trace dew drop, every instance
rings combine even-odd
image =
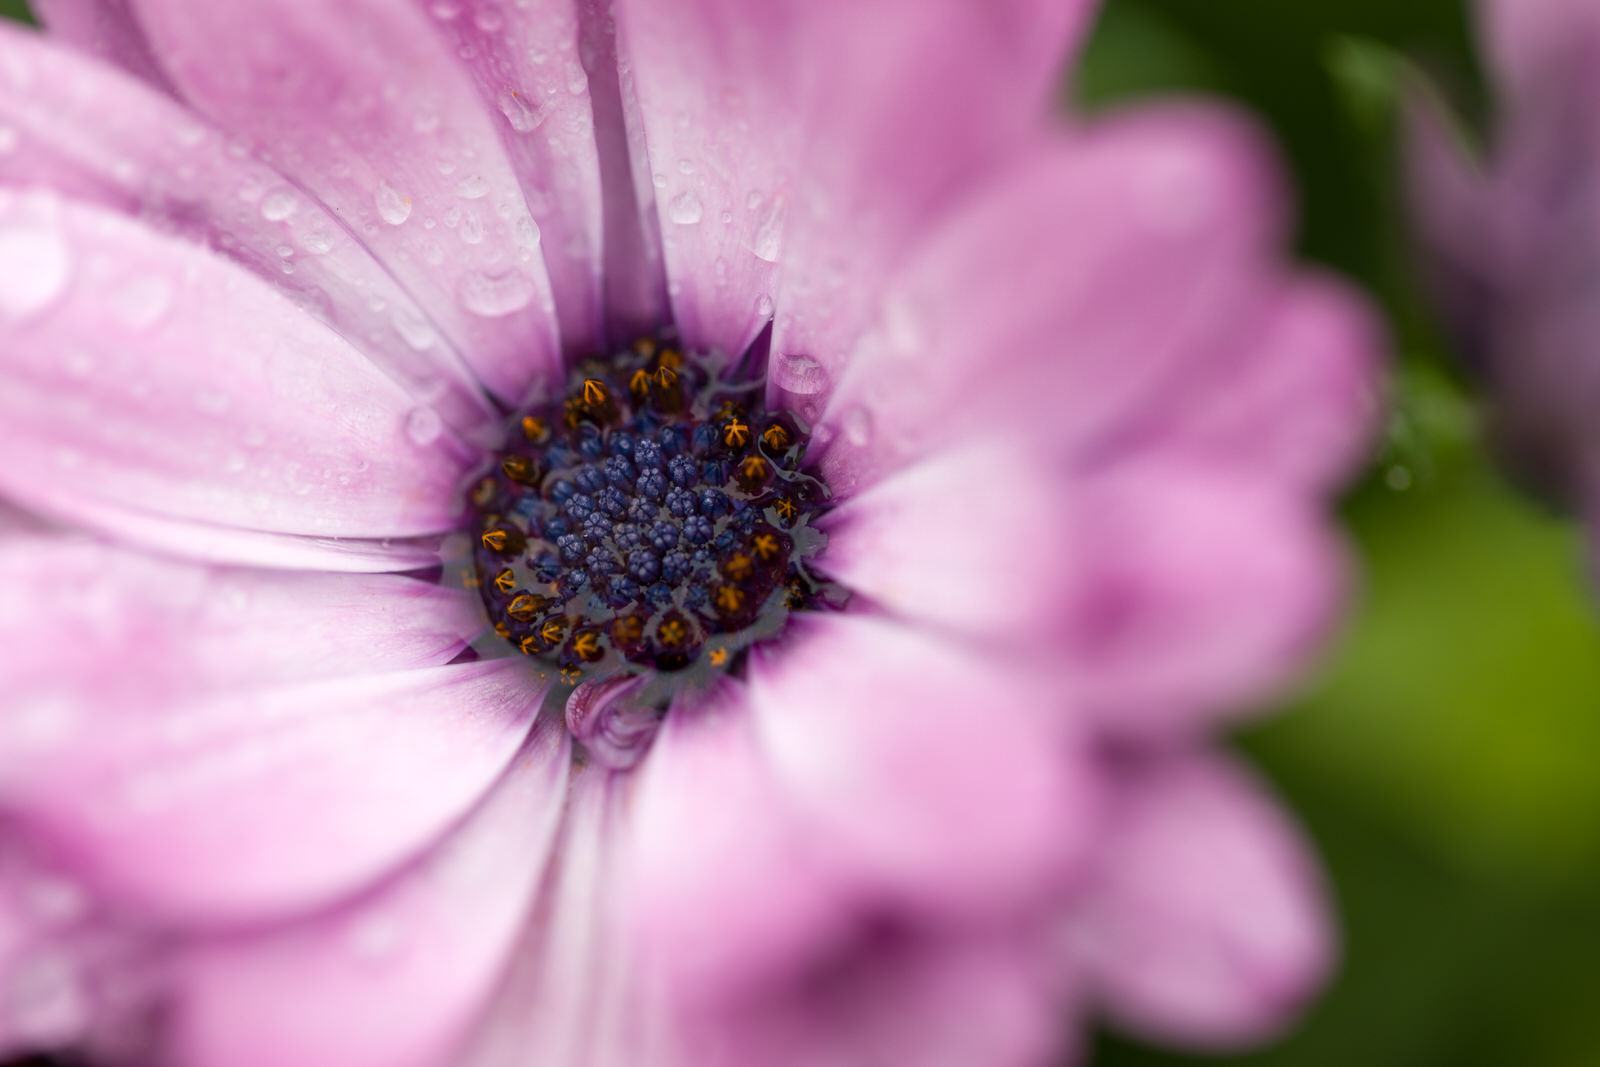
[[[298,200],[293,192],[285,188],[280,188],[269,193],[262,198],[259,209],[264,219],[274,222],[286,220],[294,214],[298,206]]]
[[[410,308],[397,308],[392,317],[392,321],[396,331],[410,348],[419,352],[428,350],[437,341],[437,335],[429,322],[419,313]]]
[[[460,182],[456,188],[456,195],[461,198],[470,200],[482,198],[488,194],[490,188],[488,180],[481,175],[471,175]]]
[[[691,225],[699,223],[703,215],[703,206],[700,200],[691,192],[683,192],[676,197],[668,204],[668,217],[672,222],[682,225]]]
[[[543,110],[536,105],[530,104],[518,91],[507,89],[501,92],[497,99],[498,107],[514,130],[524,133],[531,132],[541,124],[545,116]]]
[[[791,393],[803,396],[812,396],[825,391],[829,383],[828,372],[819,361],[808,355],[782,352],[773,363],[773,375],[775,383],[781,388]]]
[[[774,302],[770,295],[764,293],[759,295],[756,301],[756,310],[758,315],[763,318],[769,318],[774,314],[775,308]]]
[[[70,250],[61,235],[51,230],[18,228],[0,232],[0,315],[13,320],[22,320],[44,312],[66,292],[72,265]]]
[[[565,72],[566,84],[569,92],[574,95],[580,95],[587,91],[588,85],[588,78],[582,66],[574,60],[569,59],[565,66]]]
[[[477,29],[486,34],[493,34],[498,32],[503,28],[505,23],[504,16],[496,6],[489,5],[476,12],[473,22]]]
[[[470,272],[462,276],[457,289],[458,300],[466,310],[484,317],[500,317],[520,311],[532,301],[535,289],[533,282],[521,271],[513,269],[499,274],[490,274],[480,271]]]
[[[862,406],[857,405],[849,409],[843,417],[843,430],[846,441],[858,447],[865,447],[872,437],[872,421],[870,413]]]
[[[327,232],[316,230],[301,235],[300,242],[305,251],[314,255],[322,255],[331,251],[333,244],[332,238]]]
[[[441,21],[452,21],[462,13],[462,5],[456,0],[435,0],[429,6],[429,11],[433,16]]]
[[[383,221],[394,226],[402,225],[409,217],[412,209],[411,199],[403,196],[386,181],[381,181],[374,192],[374,201],[379,214]]]
[[[775,198],[769,209],[758,225],[752,237],[751,250],[756,257],[766,262],[776,263],[781,253],[783,233],[784,202],[781,196]]]
[[[474,212],[468,212],[462,218],[459,226],[458,235],[463,242],[472,245],[480,243],[484,237],[484,226],[480,217]]]
[[[443,430],[441,418],[432,408],[418,407],[413,409],[406,415],[404,427],[407,437],[416,445],[425,447],[437,441]]]

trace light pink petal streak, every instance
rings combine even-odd
[[[184,551],[189,534],[204,542],[206,527],[317,538],[398,538],[442,532],[454,526],[460,475],[474,455],[451,441],[435,411],[418,406],[356,350],[251,275],[184,242],[158,236],[130,219],[41,191],[0,191],[0,320],[6,341],[0,360],[0,487],[26,505],[169,550]],[[250,539],[235,544],[236,558],[272,563],[271,550]],[[341,553],[336,546],[325,554],[335,567]]]
[[[424,6],[373,0],[264,0],[248,4],[193,4],[183,0],[131,0],[159,60],[185,98],[223,127],[256,144],[264,156],[335,212],[376,255],[466,358],[481,380],[504,399],[518,402],[531,384],[556,366],[560,354],[554,309],[539,233],[499,137],[491,114],[445,39],[434,33]]]
[[[984,429],[1029,432],[1058,454],[1082,454],[1120,433],[1141,431],[1151,403],[1173,382],[1201,374],[1216,338],[1252,310],[1266,287],[1269,258],[1284,229],[1284,210],[1271,155],[1256,130],[1217,108],[1187,104],[1140,108],[1038,146],[935,230],[898,272],[817,432],[827,449],[820,464],[835,491],[848,492],[915,457]]]
[[[1233,1048],[1278,1032],[1326,978],[1334,951],[1315,868],[1299,835],[1262,790],[1231,765],[1210,756],[1178,756],[1129,774],[1097,880],[1074,916],[1077,963],[1085,968],[1091,986],[1119,1024],[1168,1040],[1214,1048]]]
[[[125,680],[84,663],[67,687],[34,677],[29,688],[8,690],[7,737],[0,766],[0,804],[17,815],[23,831],[49,843],[68,865],[123,909],[194,924],[259,919],[313,906],[360,887],[426,846],[475,804],[520,747],[541,700],[541,689],[519,661],[497,661],[190,694],[146,679]]]
[[[1074,518],[1059,550],[1073,559],[1074,587],[1062,600],[1067,622],[1059,650],[1078,693],[1094,711],[1103,726],[1123,736],[1147,738],[1214,725],[1220,717],[1235,716],[1302,667],[1338,616],[1345,585],[1344,551],[1329,530],[1321,508],[1247,471],[1178,456],[1154,454],[1130,459],[1072,487],[1069,506]]]
[[[157,230],[182,236],[240,263],[365,352],[414,396],[435,406],[453,424],[468,429],[491,418],[489,408],[455,354],[411,299],[332,213],[177,102],[44,36],[23,29],[0,27],[0,57],[33,73],[25,82],[0,82],[0,117],[15,142],[0,157],[0,185],[40,185],[135,216]],[[136,304],[142,295],[137,287],[115,298]]]
[[[1087,16],[1088,3],[1018,2],[994,5],[898,0],[791,0],[755,5],[729,0],[630,0],[617,6],[624,62],[636,77],[641,118],[659,210],[675,317],[689,344],[739,352],[776,310],[774,387],[805,398],[822,393],[840,365],[888,263],[936,210],[998,156],[1012,148],[1041,115],[1060,61]]]
[[[1095,798],[1091,773],[1059,709],[1063,696],[1058,682],[1034,674],[1005,654],[931,637],[902,624],[862,615],[836,615],[794,624],[781,652],[752,668],[750,699],[757,735],[774,779],[826,856],[895,908],[932,917],[983,915],[1002,905],[1026,905],[1070,876],[1091,829]]]
[[[452,1054],[482,1016],[529,913],[560,822],[570,755],[564,732],[548,724],[537,731],[494,790],[448,839],[413,867],[359,899],[303,921],[256,933],[207,939],[179,951],[175,968],[178,993],[173,1032],[173,1062],[184,1067],[423,1067],[458,1062]]]
[[[72,542],[31,536],[0,543],[0,631],[10,652],[3,672],[9,693],[19,693],[25,679],[66,690],[81,682],[82,663],[95,662],[99,677],[114,677],[127,689],[187,696],[227,688],[444,665],[485,627],[475,595],[400,576],[246,570],[170,562],[86,540]]]

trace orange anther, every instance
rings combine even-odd
[[[789,434],[781,425],[773,424],[763,434],[763,439],[773,450],[781,450],[787,448],[789,441]]]
[[[591,378],[584,381],[583,388],[583,398],[585,403],[592,405],[604,403],[608,397],[608,393],[603,382],[598,379]]]
[[[515,574],[511,569],[507,568],[500,571],[494,578],[494,585],[501,593],[509,593],[514,590],[516,583]]]
[[[752,550],[764,561],[770,561],[776,558],[780,550],[780,546],[775,536],[769,533],[764,533],[755,537],[751,543]]]
[[[749,442],[749,428],[735,416],[724,427],[723,437],[725,444],[731,447],[741,447]]]

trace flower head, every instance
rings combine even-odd
[[[0,38],[0,495],[28,518],[0,518],[0,815],[0,975],[41,991],[0,1023],[0,1042],[212,1067],[309,1065],[1043,1062],[1061,1044],[1063,1014],[1099,1005],[1128,1024],[1191,1042],[1236,1043],[1280,1024],[1318,983],[1330,952],[1313,873],[1295,835],[1243,775],[1202,752],[1204,734],[1289,674],[1333,614],[1341,581],[1324,500],[1361,448],[1372,417],[1373,328],[1357,299],[1280,264],[1284,221],[1271,164],[1251,129],[1213,108],[1175,104],[1059,128],[1041,110],[1088,5],[1017,0],[662,0],[489,2],[50,0],[45,21],[100,60],[16,29]]]
[[[1491,152],[1480,159],[1430,93],[1414,92],[1409,109],[1408,171],[1414,220],[1435,301],[1464,357],[1490,390],[1495,431],[1509,467],[1530,487],[1565,504],[1591,511],[1600,487],[1600,441],[1591,415],[1600,398],[1600,360],[1592,350],[1600,292],[1593,281],[1600,244],[1600,218],[1594,193],[1600,188],[1600,113],[1596,109],[1596,56],[1600,54],[1600,6],[1581,0],[1479,3],[1480,28],[1499,98]]]

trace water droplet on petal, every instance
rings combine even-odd
[[[545,116],[543,110],[536,104],[530,102],[517,91],[508,89],[502,91],[497,98],[498,107],[514,130],[524,133],[533,131],[541,124]]]
[[[22,320],[44,312],[65,292],[71,273],[71,254],[65,239],[54,230],[19,228],[0,232],[0,316],[14,320]]]
[[[693,193],[683,192],[676,197],[668,204],[668,217],[672,222],[682,225],[691,225],[699,223],[703,215],[703,206],[701,202]]]
[[[804,354],[782,353],[773,362],[773,378],[778,387],[796,395],[811,396],[825,391],[829,383],[829,374],[821,363],[814,358]]]
[[[773,300],[770,295],[763,293],[758,296],[756,303],[756,308],[757,314],[763,318],[770,318],[773,314],[775,310],[775,305]]]
[[[412,206],[410,198],[403,196],[386,181],[381,181],[374,192],[374,201],[379,214],[385,223],[396,226],[403,224],[411,214]]]
[[[464,243],[476,245],[484,239],[484,226],[480,217],[475,212],[468,212],[462,218],[459,226],[458,235]]]
[[[280,188],[264,196],[260,204],[260,212],[264,219],[275,222],[287,219],[294,214],[298,206],[298,198],[290,189]]]
[[[392,319],[395,328],[407,345],[419,352],[429,349],[437,339],[437,335],[431,325],[420,313],[408,308],[397,308]]]
[[[468,272],[458,282],[457,295],[462,306],[471,312],[486,317],[500,317],[519,311],[531,303],[535,290],[534,284],[522,271],[512,270],[493,275],[480,271]]]
[[[478,199],[487,195],[490,189],[488,180],[481,175],[471,175],[460,182],[456,189],[456,195],[463,199]]]
[[[327,232],[316,230],[301,235],[300,242],[306,252],[316,255],[322,255],[327,253],[332,249],[333,239]]]
[[[574,60],[568,60],[565,66],[565,73],[567,88],[574,95],[580,95],[588,89],[588,78],[582,66]]]
[[[868,444],[872,435],[872,421],[870,413],[863,407],[858,405],[848,409],[843,418],[843,430],[845,438],[852,444],[858,447],[862,447]]]
[[[425,447],[437,441],[442,432],[442,422],[440,416],[430,407],[417,407],[407,413],[404,427],[407,437],[416,445]]]

